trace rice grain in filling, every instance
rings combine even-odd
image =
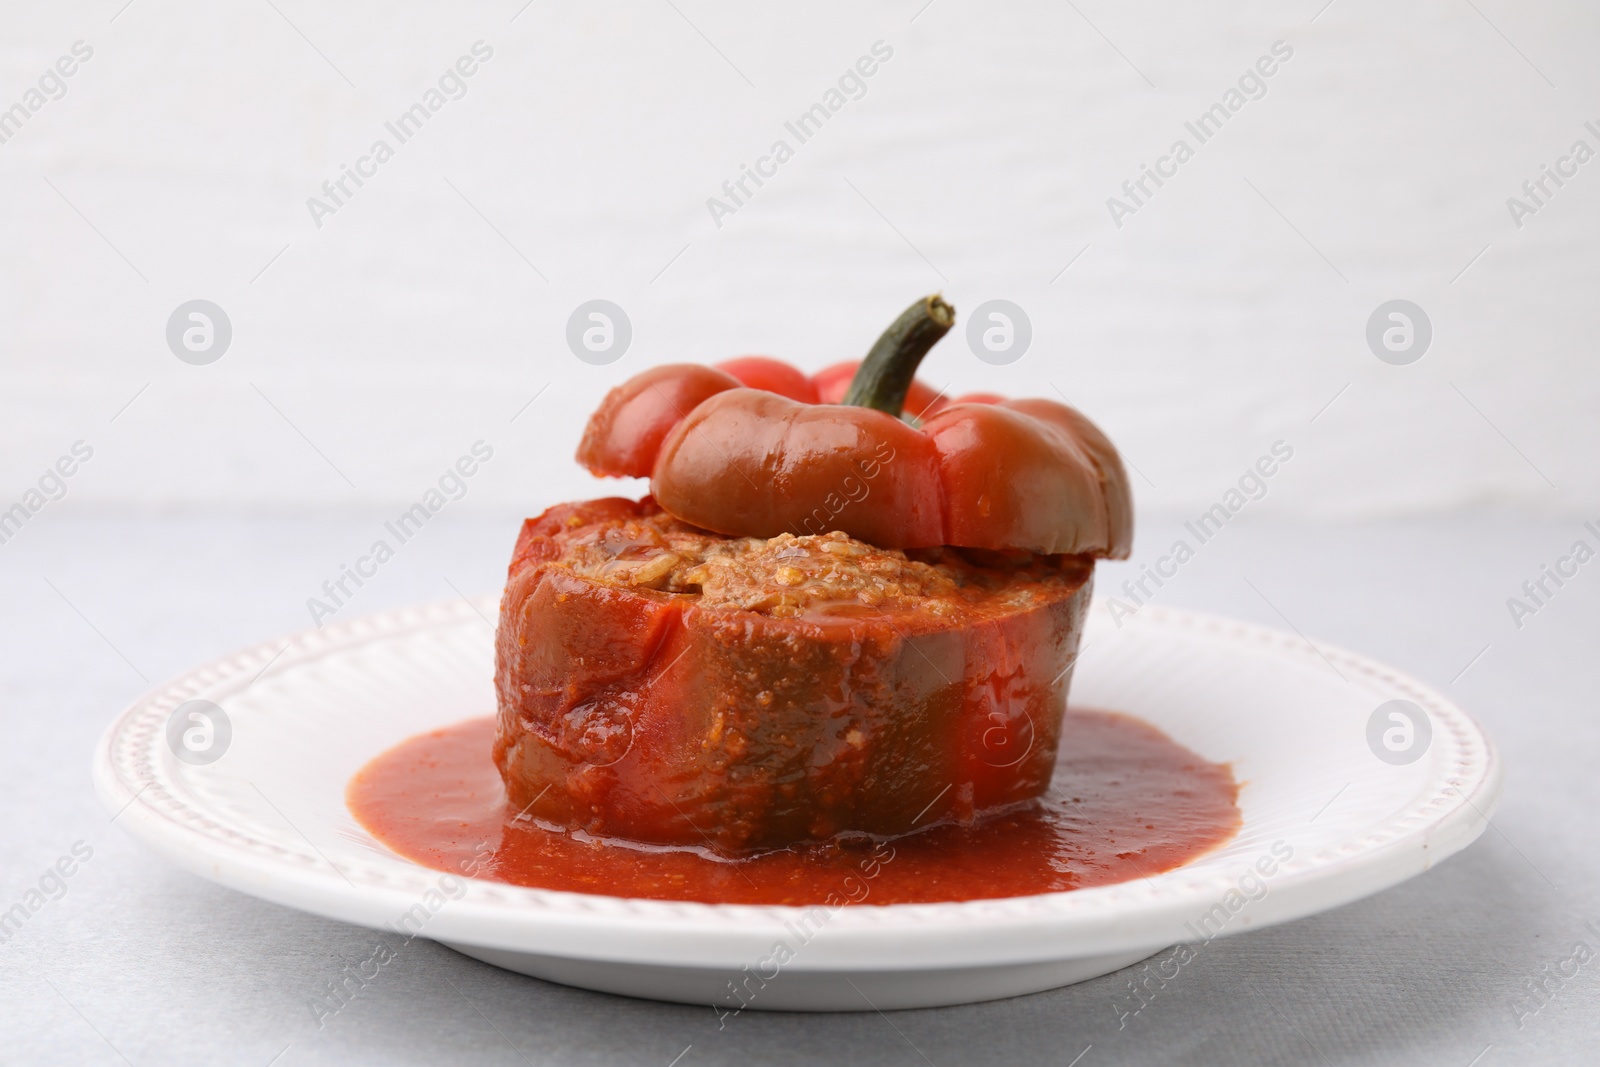
[[[1075,557],[1044,557],[1022,552],[1007,555],[943,549],[904,551],[878,548],[837,531],[816,535],[781,534],[772,538],[731,538],[697,529],[660,512],[643,518],[617,520],[587,529],[582,536],[568,541],[562,556],[552,563],[582,577],[617,586],[697,596],[701,608],[734,608],[782,619],[858,606],[881,609],[912,609],[947,616],[996,595],[1010,603],[1023,604],[1034,594],[1030,586],[1077,582],[1082,565]]]

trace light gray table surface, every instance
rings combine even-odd
[[[35,522],[0,550],[0,685],[7,735],[0,752],[0,910],[11,906],[77,841],[93,851],[65,888],[0,947],[0,1061],[7,1063],[135,1064],[556,1063],[657,1065],[768,1063],[1033,1064],[1477,1064],[1600,1062],[1600,955],[1557,983],[1536,1014],[1522,998],[1581,942],[1600,954],[1600,862],[1600,748],[1594,696],[1600,677],[1600,561],[1589,564],[1517,630],[1505,601],[1584,533],[1580,520],[1517,520],[1493,516],[1362,524],[1236,523],[1163,590],[1160,601],[1297,629],[1391,663],[1443,689],[1487,725],[1507,762],[1507,793],[1489,831],[1466,852],[1406,884],[1329,913],[1217,942],[1122,1030],[1112,1004],[1125,979],[1115,975],[1060,990],[993,1003],[925,1011],[823,1015],[746,1012],[721,1029],[712,1009],[631,1000],[517,977],[420,940],[320,1030],[307,1003],[346,963],[369,955],[374,933],[254,899],[175,869],[112,826],[90,791],[90,751],[110,717],[147,688],[206,659],[308,624],[305,600],[383,515],[88,515],[64,511]],[[441,516],[351,607],[366,611],[498,586],[516,524],[510,516]],[[1172,523],[1146,522],[1139,556],[1152,559],[1171,539]],[[1132,571],[1121,564],[1102,568],[1101,589],[1110,590]]]

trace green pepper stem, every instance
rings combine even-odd
[[[955,320],[955,309],[939,295],[935,294],[916,301],[899,316],[881,335],[861,363],[842,401],[845,405],[869,407],[899,417],[918,366],[931,347],[949,331]]]

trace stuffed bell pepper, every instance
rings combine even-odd
[[[513,807],[543,822],[592,835],[738,855],[849,834],[895,835],[1034,798],[1049,786],[1096,558],[1126,558],[1131,542],[1131,505],[1123,464],[1105,435],[1074,409],[1047,399],[1005,400],[987,393],[947,401],[913,377],[922,358],[954,322],[954,310],[937,296],[917,301],[892,324],[859,364],[840,364],[811,377],[780,361],[752,356],[714,366],[679,364],[649,368],[610,392],[589,421],[577,459],[596,475],[650,478],[650,496],[561,504],[524,523],[511,564],[497,632],[497,761]]]

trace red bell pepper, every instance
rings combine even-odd
[[[981,580],[1003,584],[991,595],[951,596],[939,607],[836,604],[829,610],[786,617],[702,604],[702,598],[586,577],[561,563],[573,544],[608,540],[605,532],[621,525],[613,542],[624,555],[658,550],[639,523],[660,513],[654,502],[611,498],[558,505],[525,522],[510,566],[497,633],[498,730],[494,753],[513,811],[596,835],[738,854],[828,838],[843,831],[894,835],[1032,798],[1047,789],[1054,768],[1071,674],[1091,590],[1092,562],[1081,558],[1033,559],[1022,572],[950,562]]]
[[[611,391],[589,421],[577,459],[597,475],[650,477],[653,496],[668,513],[695,526],[727,535],[767,537],[839,530],[883,548],[961,547],[1126,558],[1131,547],[1132,511],[1127,475],[1115,448],[1099,429],[1075,409],[1048,399],[1000,400],[992,394],[975,394],[950,403],[913,377],[920,360],[954,323],[954,310],[937,295],[913,303],[883,334],[840,392],[846,365],[833,366],[811,379],[780,361],[748,356],[719,367],[675,363],[648,369]],[[909,400],[913,418],[900,417]]]

